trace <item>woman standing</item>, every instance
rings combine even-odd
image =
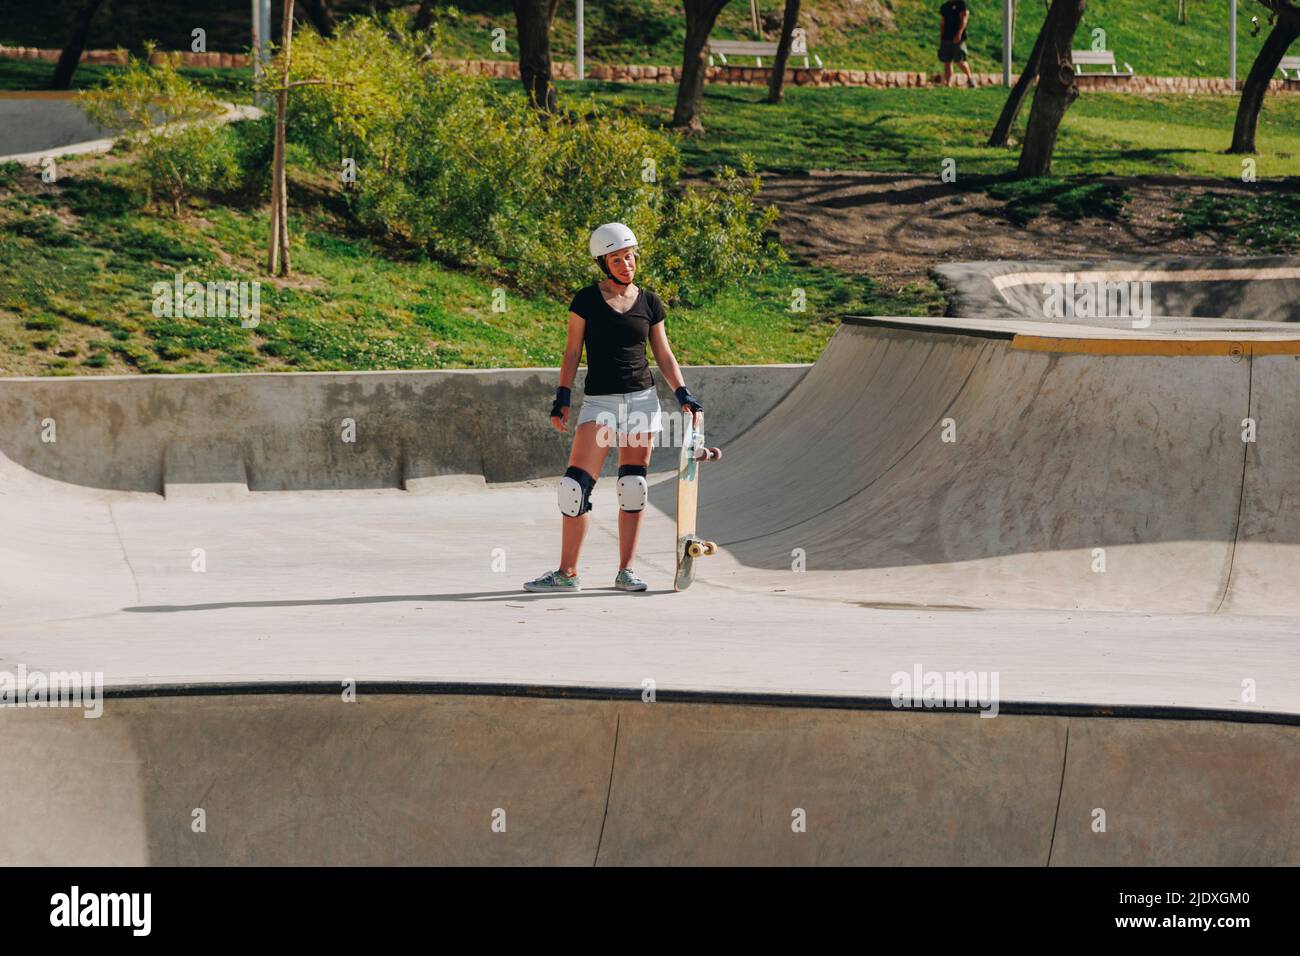
[[[567,470],[559,483],[558,500],[563,526],[559,568],[523,585],[533,592],[579,592],[577,565],[591,507],[591,494],[611,446],[618,446],[619,462],[617,490],[620,563],[614,586],[620,590],[645,591],[647,586],[632,569],[647,492],[646,475],[655,435],[662,430],[661,411],[646,353],[647,341],[663,374],[684,411],[700,425],[702,408],[687,389],[666,335],[664,305],[657,295],[634,284],[638,256],[636,238],[630,229],[619,222],[598,226],[589,239],[589,251],[606,278],[580,290],[571,302],[565,352],[550,424],[561,432],[568,426],[572,385],[585,347],[587,358],[587,379]]]

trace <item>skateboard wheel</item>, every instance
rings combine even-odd
[[[687,553],[692,557],[701,557],[707,553],[705,542],[691,542],[687,547]]]
[[[718,548],[716,542],[705,542],[705,555],[714,555],[718,553]]]

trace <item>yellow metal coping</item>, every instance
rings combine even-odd
[[[1210,339],[1201,340],[1106,338],[1063,338],[1047,336],[1016,334],[1012,340],[1012,349],[1039,352],[1129,356],[1162,356],[1185,357],[1216,356],[1240,357],[1258,355],[1300,355],[1300,338],[1283,340],[1244,340]]]

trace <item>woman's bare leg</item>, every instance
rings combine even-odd
[[[645,512],[627,512],[620,510],[618,520],[620,555],[620,569],[633,567],[642,518]],[[619,465],[631,465],[648,466],[653,446],[653,435],[648,433],[623,436],[626,442],[619,447]]]
[[[599,477],[610,446],[614,442],[612,430],[593,421],[582,424],[577,428],[568,466],[580,468],[595,478]],[[565,574],[571,576],[576,574],[580,551],[588,527],[589,512],[576,517],[562,516],[562,549],[559,569]]]

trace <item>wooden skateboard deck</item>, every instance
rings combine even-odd
[[[721,454],[717,448],[705,448],[702,429],[697,429],[689,421],[685,428],[678,472],[676,522],[676,569],[674,591],[686,590],[694,580],[696,558],[716,554],[716,543],[699,538],[697,534],[697,511],[700,465],[702,461],[719,459]]]

